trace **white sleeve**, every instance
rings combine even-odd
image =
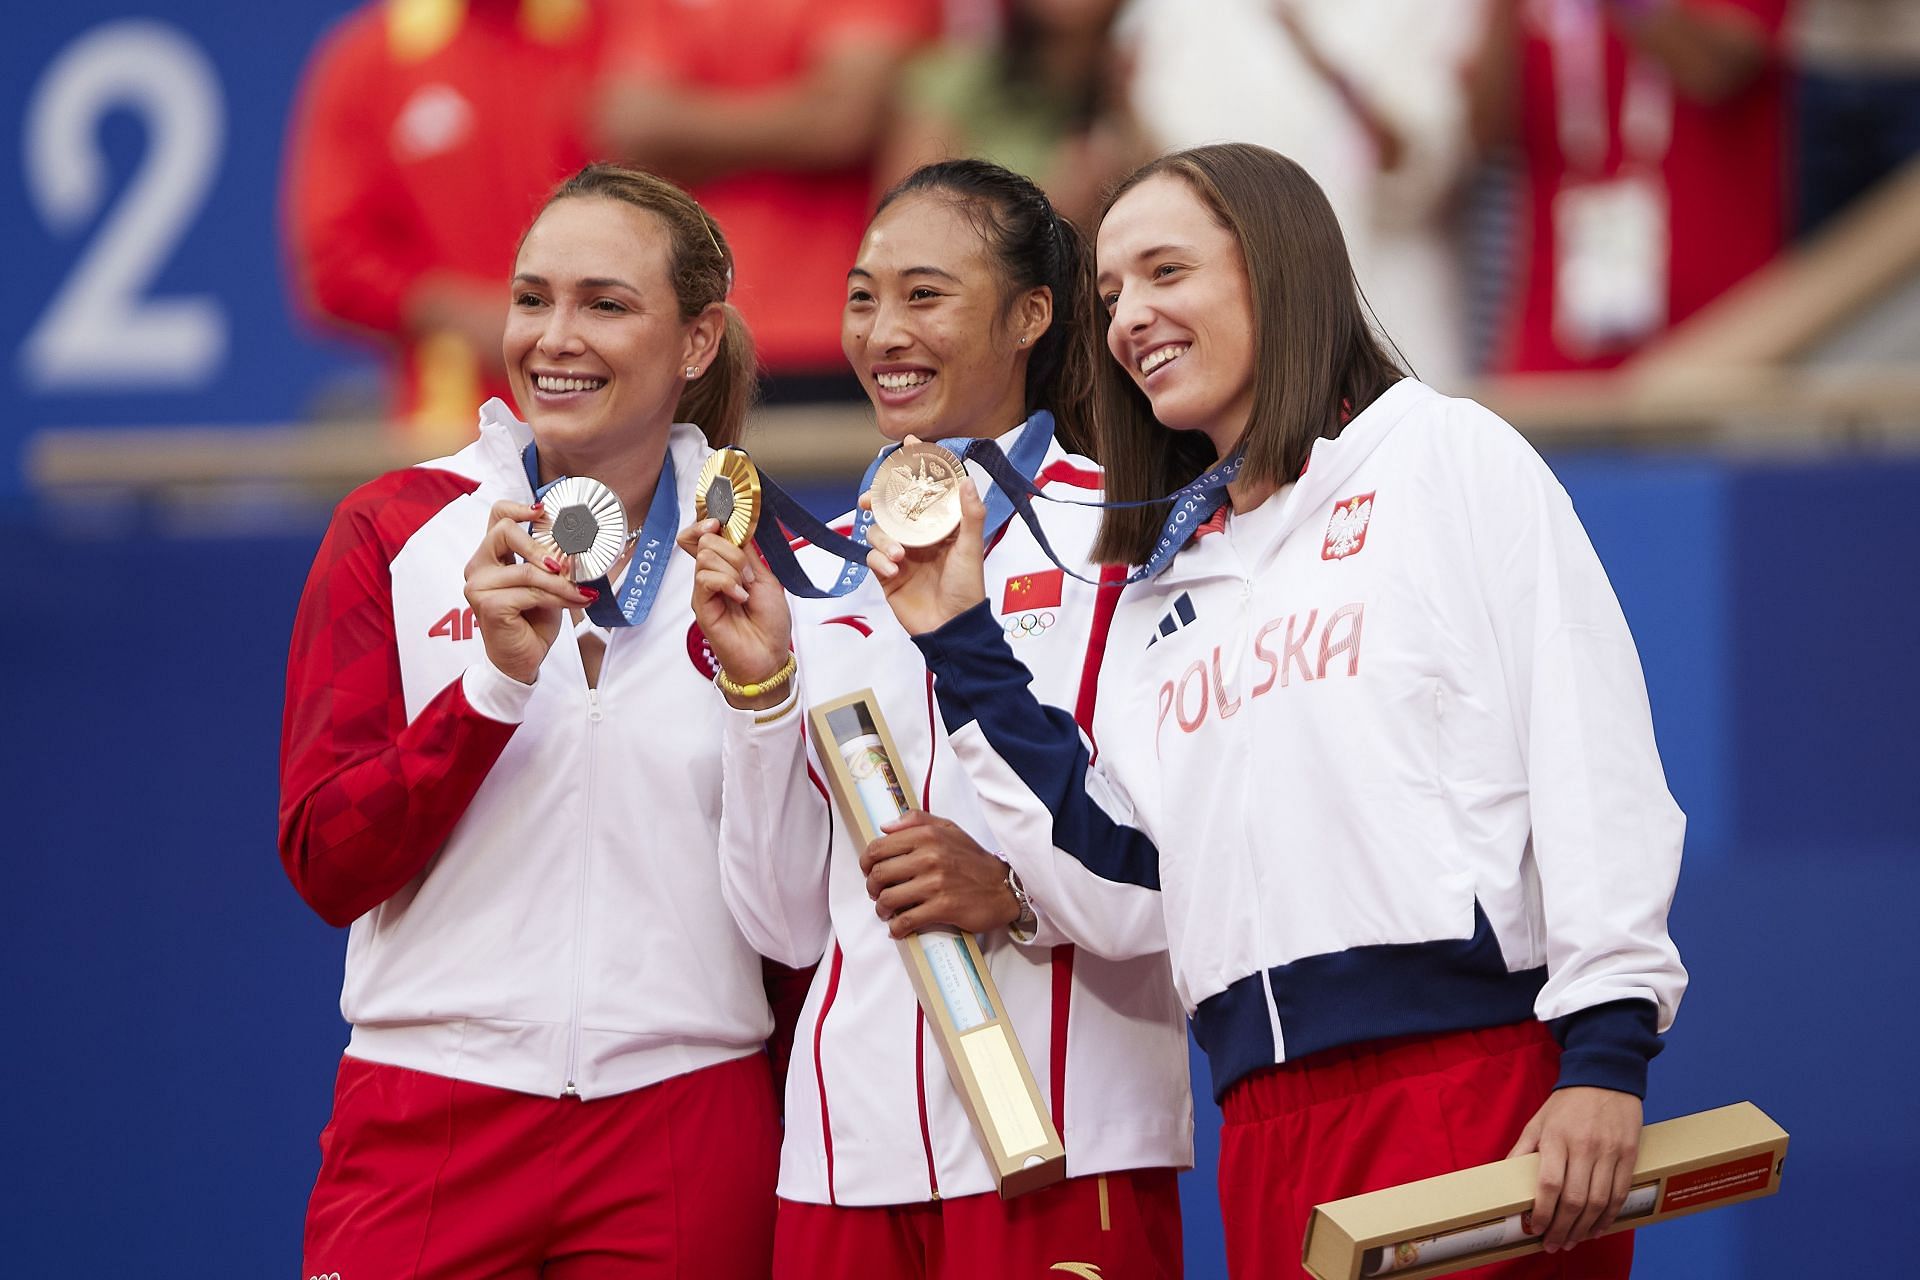
[[[738,927],[755,950],[775,961],[796,968],[816,963],[824,953],[831,930],[827,881],[833,820],[828,799],[809,776],[797,679],[792,694],[779,710],[756,712],[728,708],[724,716],[719,864],[722,896]]]
[[[1549,977],[1535,1008],[1542,1021],[1568,1018],[1616,1001],[1651,1001],[1658,1030],[1672,1023],[1687,977],[1666,925],[1678,874],[1685,821],[1667,787],[1657,750],[1642,667],[1616,596],[1564,489],[1534,451],[1508,425],[1482,410],[1447,434],[1462,443],[1467,524],[1528,778],[1532,855],[1541,881]],[[1627,1046],[1594,1044],[1597,1059]]]
[[[1116,960],[1167,951],[1156,851],[1146,834],[1132,825],[1132,810],[1123,793],[1091,762],[1088,744],[1070,714],[1037,701],[1030,688],[1031,672],[1013,655],[984,602],[937,630],[915,638],[936,677],[935,689],[952,748],[974,785],[1002,854],[1017,871],[1045,927],[1097,955]]]

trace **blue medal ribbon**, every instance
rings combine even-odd
[[[1032,479],[1021,473],[991,439],[970,442],[964,458],[981,466],[995,483],[997,491],[1005,494],[1051,562],[1069,576],[1094,585],[1102,585],[1098,579],[1089,578],[1064,563],[1052,547],[1033,510],[1031,500],[1036,497],[1059,504],[1105,509],[1137,508],[1168,503],[1173,504],[1154,549],[1145,564],[1128,575],[1120,585],[1127,585],[1159,575],[1202,525],[1217,512],[1226,499],[1226,489],[1244,467],[1244,453],[1236,451],[1224,461],[1165,498],[1125,502],[1094,502],[1057,497],[1042,492]]]
[[[872,512],[856,506],[850,536],[838,535],[810,513],[762,471],[762,494],[776,523],[762,521],[754,537],[771,571],[789,593],[807,599],[839,598],[863,583],[869,571],[865,558],[869,549],[868,536],[873,520]],[[1031,415],[1009,455],[992,441],[965,438],[931,441],[964,457],[986,445],[1001,466],[1036,492],[1031,477],[1036,475],[1054,439],[1054,418],[1044,409]],[[846,562],[832,587],[823,589],[813,585],[782,534],[781,525]],[[1017,509],[1020,499],[1011,496],[1004,482],[988,491],[984,538],[989,542]],[[870,491],[882,465],[901,446],[894,444],[882,450],[866,471],[859,493]]]
[[[588,605],[585,613],[597,625],[608,628],[638,626],[648,618],[665,571],[665,557],[673,546],[679,515],[676,475],[670,448],[663,455],[662,466],[644,524],[634,542],[628,573],[617,597],[606,575],[582,585],[598,590],[600,597]],[[523,465],[537,504],[561,477],[545,485],[540,484],[536,445],[530,443],[522,453]]]
[[[1010,454],[993,439],[952,438],[933,442],[980,466],[994,483],[984,496],[986,513],[983,536],[989,544],[1009,519],[1018,514],[1050,561],[1073,578],[1097,586],[1103,584],[1066,564],[1054,550],[1033,509],[1032,499],[1099,509],[1120,509],[1172,504],[1161,535],[1146,563],[1126,577],[1123,586],[1158,575],[1226,500],[1226,489],[1245,465],[1240,451],[1166,497],[1133,502],[1095,502],[1058,497],[1042,492],[1035,479],[1054,436],[1053,416],[1045,410],[1034,413]],[[794,596],[811,599],[837,598],[855,589],[867,576],[868,533],[874,520],[871,511],[856,508],[850,537],[836,533],[805,509],[765,473],[761,474],[762,494],[775,521],[762,521],[754,537],[776,579]],[[797,560],[782,530],[782,526],[847,562],[832,588],[815,587]],[[900,445],[889,446],[868,467],[860,489],[870,491],[881,466]]]

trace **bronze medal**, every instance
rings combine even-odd
[[[935,545],[953,534],[960,524],[960,484],[966,473],[961,458],[937,444],[921,443],[904,446],[886,459],[874,481],[871,493],[873,521],[903,546],[915,548]]]

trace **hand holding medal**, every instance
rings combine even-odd
[[[465,596],[473,611],[490,662],[501,672],[525,684],[532,684],[547,653],[556,638],[564,609],[585,607],[595,600],[598,593],[577,583],[579,568],[562,550],[544,548],[525,523],[546,521],[546,508],[502,501],[492,506],[489,529],[465,570]]]
[[[711,454],[695,485],[695,523],[680,533],[676,543],[696,561],[692,603],[695,617],[722,670],[722,689],[737,708],[756,708],[774,705],[786,697],[791,661],[791,617],[783,589],[762,564],[750,544],[760,521],[761,487],[758,471],[744,452],[723,448]]]
[[[880,583],[894,614],[911,635],[931,630],[985,600],[983,528],[987,509],[959,459],[941,446],[919,442],[909,435],[901,449],[889,456],[860,502],[874,516],[866,562]]]

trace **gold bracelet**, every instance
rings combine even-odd
[[[773,709],[757,713],[754,722],[758,727],[779,722],[793,713],[799,703],[797,697],[790,695]]]
[[[791,679],[797,668],[797,657],[790,653],[784,665],[775,673],[763,681],[742,683],[737,683],[722,669],[715,674],[715,684],[726,694],[737,697],[753,698],[780,688]]]

